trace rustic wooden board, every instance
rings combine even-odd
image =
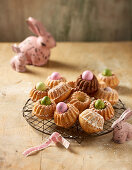
[[[132,1],[130,0],[69,0],[24,0],[19,1],[17,0],[1,0],[0,3],[0,41],[21,41],[31,33],[28,29],[25,20],[30,16],[34,17],[41,21],[45,26],[53,35],[57,41],[113,41],[132,40],[132,17],[131,13],[132,9]]]
[[[51,169],[56,170],[67,169],[74,170],[76,169],[81,170],[89,169],[106,170],[113,169],[118,170],[120,165],[120,170],[130,170],[132,166],[132,140],[122,145],[116,144],[111,141],[112,135],[111,133],[97,138],[90,138],[80,145],[71,139],[71,147],[67,150],[60,146],[57,147],[53,145],[45,150],[27,158],[22,155],[22,152],[29,147],[40,144],[48,138],[48,136],[42,134],[30,127],[22,116],[22,108],[26,100],[27,100],[29,91],[36,82],[41,80],[44,81],[48,75],[55,71],[62,73],[69,80],[75,80],[78,75],[87,68],[95,72],[96,74],[106,67],[111,68],[118,76],[121,82],[118,89],[120,97],[127,106],[132,108],[132,56],[132,42],[121,42],[119,43],[58,43],[56,48],[52,50],[52,53],[50,61],[45,67],[39,67],[27,66],[27,73],[18,73],[12,70],[9,63],[10,59],[14,55],[11,49],[11,43],[1,43],[0,46],[0,115],[0,169],[5,170],[5,169],[18,170],[49,170]]]

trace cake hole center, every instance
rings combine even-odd
[[[82,102],[85,102],[85,98],[82,96],[78,96],[77,99]]]

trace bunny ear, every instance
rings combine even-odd
[[[18,48],[17,44],[13,44],[15,45],[12,45],[12,50],[17,53],[20,53],[21,51],[19,47]]]
[[[120,117],[120,120],[126,120],[132,116],[132,110],[129,109],[131,108],[128,109],[124,112],[123,113]]]
[[[38,21],[35,19],[31,17],[29,17],[26,21],[30,30],[35,34],[39,36],[44,36],[46,31],[42,24]]]
[[[130,109],[126,109],[128,110],[125,110],[119,118],[115,121],[113,123],[111,127],[112,128],[114,128],[116,124],[122,121],[123,121],[127,120],[131,115],[132,117],[132,111]]]

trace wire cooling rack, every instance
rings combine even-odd
[[[32,115],[32,109],[34,104],[31,99],[28,99],[23,108],[23,116],[30,125],[37,130],[45,134],[50,135],[54,132],[56,132],[60,133],[63,137],[71,139],[75,139],[78,143],[80,143],[85,139],[86,139],[90,136],[99,136],[104,135],[111,132],[112,131],[111,126],[114,121],[118,118],[119,118],[123,111],[127,109],[126,108],[123,102],[119,99],[118,103],[115,105],[113,107],[115,111],[115,115],[111,120],[105,121],[104,126],[104,127],[103,131],[91,134],[86,134],[88,133],[84,132],[80,126],[78,121],[71,127],[66,129],[58,126],[55,124],[53,119],[48,120],[44,120],[40,119],[35,116]]]

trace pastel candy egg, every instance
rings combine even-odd
[[[110,69],[105,69],[102,73],[103,76],[112,76],[112,73]]]
[[[61,79],[61,75],[57,72],[53,72],[50,77],[51,80],[57,80]]]
[[[63,102],[59,102],[56,107],[56,109],[58,113],[62,113],[66,112],[68,108],[67,106],[68,105]]]
[[[105,104],[101,99],[97,99],[99,100],[96,100],[95,104],[95,108],[98,109],[104,109],[105,108]]]
[[[36,89],[40,91],[45,91],[46,89],[46,85],[42,82],[38,82],[36,85]]]
[[[93,73],[91,71],[87,70],[83,72],[82,75],[82,79],[87,80],[92,80],[93,78]]]
[[[47,96],[43,97],[41,100],[41,104],[44,105],[50,105],[51,103],[51,102],[50,98]]]

